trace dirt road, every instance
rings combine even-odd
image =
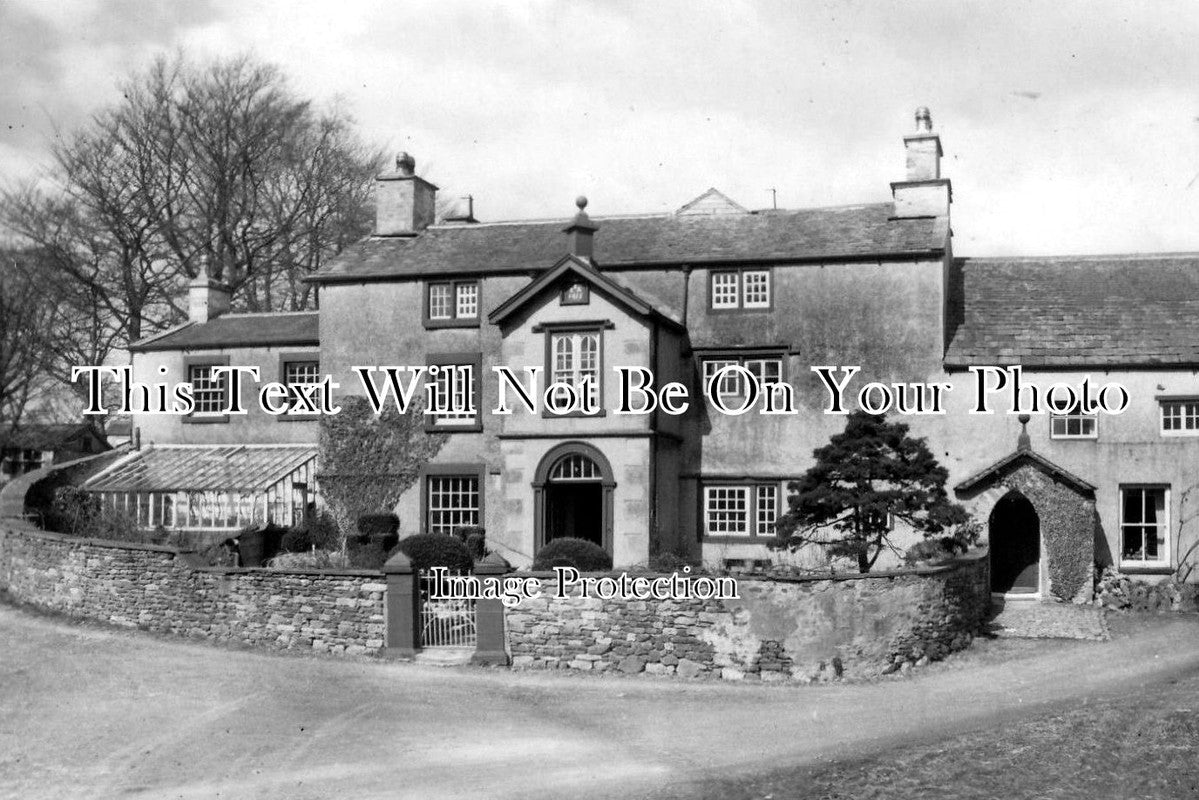
[[[899,741],[925,740],[979,727],[1050,705],[1080,702],[1127,686],[1199,670],[1199,625],[1194,618],[1162,618],[1108,642],[1026,643],[997,660],[971,655],[923,670],[913,677],[870,684],[812,686],[742,685],[427,667],[405,664],[269,655],[72,624],[0,606],[0,797],[286,798],[633,797],[684,795],[706,779],[871,753]]]

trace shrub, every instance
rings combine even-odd
[[[52,501],[44,522],[46,529],[85,538],[137,542],[151,540],[152,535],[144,534],[138,527],[135,519],[125,513],[104,507],[99,497],[74,486],[62,486],[54,491]]]
[[[573,567],[583,572],[592,571],[606,571],[611,569],[613,564],[611,556],[599,546],[587,540],[569,537],[562,537],[550,541],[535,554],[533,566],[533,570],[549,570],[560,566]]]
[[[454,535],[431,533],[412,535],[401,540],[397,549],[409,558],[415,570],[426,571],[436,566],[445,567],[453,572],[470,572],[473,567],[473,560],[465,544]]]
[[[331,551],[340,549],[341,545],[340,531],[332,515],[327,512],[321,512],[311,516],[303,523],[290,529],[281,537],[280,548],[283,552],[290,553],[308,552],[314,549]]]
[[[346,568],[350,566],[350,560],[344,552],[332,552],[318,549],[305,552],[292,552],[282,553],[274,557],[268,564],[268,568],[278,570],[301,569],[335,569]]]
[[[461,540],[466,546],[472,557],[476,561],[483,559],[488,553],[485,542],[485,529],[480,526],[459,526],[453,530],[453,535]]]
[[[377,512],[361,515],[357,521],[357,531],[365,536],[384,534],[397,534],[400,526],[399,518],[393,512]]]
[[[681,571],[686,566],[690,566],[690,563],[684,558],[672,552],[664,552],[654,555],[649,559],[648,566],[651,571],[662,573],[669,573]]]

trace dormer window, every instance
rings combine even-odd
[[[425,308],[425,327],[471,327],[479,325],[480,289],[478,280],[465,280],[463,281],[434,281],[427,284]]]
[[[748,309],[768,309],[772,307],[771,271],[767,269],[756,268],[737,270],[720,270],[711,272],[710,287],[710,309],[720,311],[726,311]]]

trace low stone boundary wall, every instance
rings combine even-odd
[[[990,604],[989,563],[984,550],[947,565],[902,571],[828,578],[739,578],[739,600],[633,600],[546,596],[522,602],[506,611],[507,640],[514,667],[667,674],[691,677],[714,674],[728,680],[821,681],[841,677],[885,674],[937,659],[968,646],[982,624]]]
[[[384,585],[382,573],[366,571],[287,571],[198,567],[189,562],[189,552],[161,546],[83,539],[41,531],[20,521],[4,520],[0,525],[0,588],[15,600],[76,617],[173,634],[281,649],[294,649],[341,654],[378,654],[384,646]]]

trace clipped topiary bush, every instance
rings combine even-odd
[[[601,547],[589,541],[570,537],[562,537],[550,541],[535,554],[533,569],[542,571],[561,566],[575,568],[582,572],[611,570],[613,565],[611,556]]]
[[[485,542],[485,528],[475,525],[473,526],[459,526],[454,529],[453,535],[465,544],[472,557],[476,561],[480,560],[488,554]]]
[[[336,522],[329,512],[321,512],[310,517],[303,523],[290,529],[282,537],[279,548],[282,552],[293,553],[307,552],[315,549],[332,551],[341,549],[341,536]]]
[[[473,559],[465,544],[452,534],[426,533],[411,536],[401,540],[396,548],[409,558],[414,569],[425,572],[436,566],[445,567],[452,572],[469,573],[473,567]]]

